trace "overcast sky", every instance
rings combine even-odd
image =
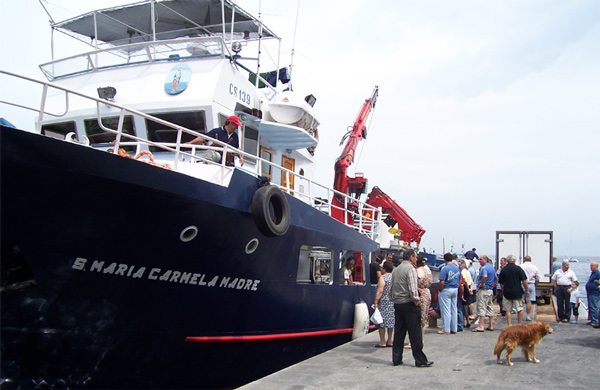
[[[377,84],[381,91],[370,121],[368,139],[362,143],[349,173],[364,172],[371,187],[378,186],[399,203],[426,231],[421,245],[438,253],[454,244],[455,251],[477,247],[478,253],[494,255],[496,230],[553,230],[556,255],[600,256],[600,1],[480,1],[348,0],[344,1],[300,0],[293,72],[294,91],[317,96],[316,108],[320,118],[320,144],[315,152],[320,166],[318,181],[333,184],[333,162],[342,150],[338,143]],[[0,6],[0,68],[43,79],[37,65],[50,60],[48,17],[37,0],[1,1]],[[284,62],[289,63],[298,6],[297,0],[262,0],[262,16],[266,25],[283,38]],[[57,22],[96,8],[97,1],[52,0],[44,3]],[[259,0],[238,0],[239,6],[256,15],[259,9]],[[0,115],[21,124],[6,107],[0,104]],[[103,0],[102,7],[130,2]]]

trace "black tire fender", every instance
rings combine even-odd
[[[253,196],[251,209],[254,220],[260,232],[267,236],[271,237],[284,235],[288,230],[290,223],[290,209],[289,204],[283,192],[276,186],[271,185],[258,188]]]

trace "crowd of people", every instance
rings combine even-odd
[[[442,327],[438,334],[452,335],[472,327],[471,332],[494,331],[494,321],[497,316],[506,316],[508,326],[512,326],[516,314],[516,325],[522,325],[524,321],[535,321],[535,313],[532,304],[536,299],[536,287],[541,277],[540,271],[531,261],[530,255],[525,257],[522,264],[518,265],[516,256],[510,254],[500,259],[499,268],[495,269],[492,260],[486,255],[478,256],[474,247],[459,260],[457,255],[445,253],[444,263],[436,282],[424,258],[412,249],[405,250],[402,261],[394,260],[394,256],[389,252],[385,260],[378,258],[370,266],[371,283],[378,285],[374,306],[381,311],[383,322],[379,328],[380,341],[375,347],[392,347],[393,365],[402,365],[403,350],[411,349],[417,367],[430,367],[434,362],[428,361],[423,349],[423,340],[430,314],[442,319]],[[556,322],[578,323],[580,301],[577,276],[569,267],[568,259],[560,263],[554,257],[553,270],[551,278],[557,303]],[[588,301],[589,325],[599,329],[600,283],[600,273],[597,262],[590,262],[591,275],[585,286]],[[439,283],[433,291],[437,296],[437,304],[433,305],[430,287],[435,282]],[[501,311],[495,313],[493,303],[496,299]],[[474,264],[476,259],[480,266],[476,271]],[[409,343],[405,345],[405,338],[408,333]]]

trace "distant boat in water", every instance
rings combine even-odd
[[[568,260],[570,262],[579,262],[578,259],[571,257],[567,257],[569,258],[565,258],[564,260]]]

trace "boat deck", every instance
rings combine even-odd
[[[415,389],[472,389],[476,388],[509,389],[519,388],[536,389],[577,389],[597,387],[597,367],[600,356],[600,330],[584,324],[588,321],[581,315],[579,324],[555,323],[552,315],[540,314],[538,318],[550,322],[554,332],[543,339],[537,349],[537,358],[542,361],[538,364],[526,362],[518,348],[512,355],[513,367],[505,365],[505,353],[501,354],[504,365],[498,365],[493,351],[499,332],[507,326],[506,317],[497,317],[494,332],[473,333],[468,329],[455,335],[448,336],[436,334],[438,329],[426,329],[424,351],[429,359],[435,362],[433,368],[416,368],[410,350],[404,349],[404,365],[395,367],[391,363],[391,348],[374,348],[379,339],[377,331],[242,387],[246,390],[319,389]]]

